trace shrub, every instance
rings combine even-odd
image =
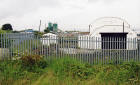
[[[27,70],[32,71],[36,71],[34,70],[41,69],[47,67],[47,63],[41,56],[37,55],[25,55],[27,56],[23,56],[21,59],[23,68],[27,68]]]
[[[137,84],[140,83],[140,65],[135,62],[131,62],[127,63],[123,63],[119,65],[109,64],[111,65],[106,65],[99,67],[97,64],[97,67],[95,69],[97,70],[97,74],[96,76],[97,80],[101,81],[102,82],[111,82],[109,81],[113,82],[117,82],[115,83],[118,84],[126,82],[131,83],[133,85],[133,84]]]
[[[68,76],[74,78],[82,80],[88,79],[90,76],[94,74],[94,68],[93,68],[88,64],[83,64],[78,61],[75,60],[70,58],[66,58],[62,59],[59,60],[58,58],[57,61],[53,61],[51,68],[54,70],[55,74],[59,77],[64,78]]]

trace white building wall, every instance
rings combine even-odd
[[[88,36],[79,36],[78,39],[78,47],[82,48],[83,49],[101,49],[101,38],[94,37]]]
[[[78,44],[80,48],[89,49],[101,49],[101,34],[99,33],[123,33],[123,27],[122,22],[120,23],[117,22],[120,20],[115,21],[113,22],[112,20],[111,24],[110,22],[108,23],[103,23],[106,25],[104,25],[100,22],[97,23],[99,24],[93,25],[93,27],[91,29],[90,35],[83,36],[79,36],[79,39],[86,39],[86,37],[90,38],[86,41],[80,41]],[[137,43],[136,36],[137,38],[137,33],[134,32],[127,23],[124,23],[124,32],[127,33],[128,33],[127,36],[127,48],[128,50],[132,50],[137,49]],[[112,25],[108,25],[109,23]],[[96,26],[96,30],[95,28]]]
[[[39,40],[41,41],[43,45],[47,45],[48,46],[51,44],[57,44],[58,39],[57,35],[49,33],[42,36],[44,37]]]

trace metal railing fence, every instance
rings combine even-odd
[[[51,35],[39,37],[40,36],[35,36],[34,34],[30,33],[8,33],[4,34],[0,34],[0,60],[8,59],[12,60],[17,59],[23,56],[24,55],[35,55],[35,54],[43,56],[46,58],[53,57],[57,58],[68,57],[68,56],[81,61],[82,62],[87,62],[91,64],[96,64],[101,63],[106,64],[112,62],[117,63],[117,64],[122,62],[123,61],[128,62],[132,60],[137,62],[140,61],[140,40],[137,38],[129,38],[111,37],[101,38],[95,37],[79,36],[73,37],[57,36],[51,36]]]

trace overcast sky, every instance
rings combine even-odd
[[[45,23],[48,23],[49,21],[58,23],[60,29],[65,30],[88,30],[88,25],[94,21],[96,19],[102,17],[110,16],[113,17],[120,17],[126,20],[130,25],[136,29],[140,28],[140,0],[0,0],[0,25],[2,25],[6,23],[11,23],[13,26],[14,30],[33,29],[38,30],[39,25],[39,21],[41,18],[42,22],[42,25],[41,30],[43,30],[45,26]]]

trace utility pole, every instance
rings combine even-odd
[[[123,23],[123,34],[124,32],[124,21]]]
[[[89,34],[90,32],[91,24],[90,26],[89,24]]]
[[[45,24],[45,30],[46,28],[46,22]]]
[[[39,31],[40,33],[41,23],[41,19],[40,21],[39,27]]]

